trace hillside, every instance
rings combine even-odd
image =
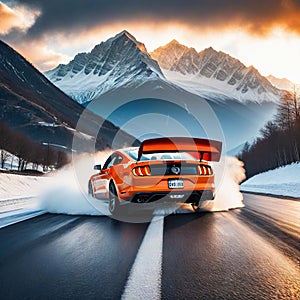
[[[132,137],[121,131],[116,126],[91,112],[70,98],[55,86],[42,74],[35,68],[24,58],[1,40],[0,42],[0,119],[4,121],[11,127],[25,133],[37,142],[54,144],[70,150],[72,146],[73,137],[76,136],[79,144],[84,148],[87,141],[94,140],[98,148],[102,149],[111,146],[116,133],[119,132],[119,144],[120,146],[128,140],[132,140]],[[76,128],[78,122],[81,117],[80,128]],[[99,124],[103,124],[99,133],[98,134]]]

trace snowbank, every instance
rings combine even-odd
[[[4,173],[0,173],[0,228],[37,216],[46,212],[42,210],[38,196],[41,189],[49,184],[50,178],[46,177],[28,176],[13,174]]]
[[[49,181],[49,177],[33,176],[27,176],[14,174],[0,173],[0,201],[2,200],[23,197],[36,196],[41,189],[41,185],[46,185]]]
[[[245,182],[241,186],[241,191],[257,192],[278,195],[294,197],[300,198],[300,163],[295,163],[290,165],[289,165],[272,170],[259,174],[251,178]]]

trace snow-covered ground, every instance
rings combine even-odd
[[[300,163],[295,163],[290,165],[289,165],[272,170],[259,174],[251,178],[245,182],[241,186],[241,190],[244,191],[264,193],[278,195],[300,198]]]
[[[36,176],[28,176],[4,173],[0,173],[0,228],[34,217],[41,214],[45,213],[38,198],[38,195],[43,187],[47,186],[49,182],[50,178],[46,177]]]
[[[50,178],[42,176],[28,176],[4,173],[0,173],[0,201],[11,199],[16,199],[24,197],[32,197],[37,196],[42,187],[42,185],[46,185],[47,181],[48,183]]]

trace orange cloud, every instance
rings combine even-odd
[[[291,0],[275,0],[274,4],[261,2],[262,6],[260,10],[258,8],[257,14],[253,11],[250,13],[245,13],[240,21],[244,29],[248,30],[252,35],[257,36],[264,36],[269,34],[275,28],[282,28],[288,32],[292,32],[300,34],[300,6],[299,1]],[[236,20],[233,19],[229,24],[229,28],[237,25]]]
[[[99,0],[89,0],[90,5],[86,5],[81,1],[77,0],[73,0],[70,8],[70,1],[26,0],[15,0],[14,2],[20,5],[26,3],[32,7],[38,8],[42,13],[37,21],[28,32],[30,38],[39,38],[50,33],[61,32],[72,32],[80,30],[86,30],[98,26],[104,26],[114,24],[118,22],[125,24],[135,22],[147,23],[152,26],[158,23],[162,24],[172,22],[184,24],[191,27],[201,29],[205,28],[221,30],[228,28],[238,27],[243,30],[247,30],[256,35],[263,35],[278,26],[300,33],[300,4],[299,0],[267,0],[239,1],[235,0],[219,1],[195,0],[174,1],[172,0],[152,0],[150,6],[148,1],[132,0],[132,5],[128,5],[126,1],[120,1],[117,8],[113,1]]]
[[[40,12],[36,10],[31,10],[22,5],[17,6],[13,8],[11,8],[2,2],[0,0],[0,35],[4,35],[8,34],[11,30],[16,29],[17,29],[24,32],[34,24],[35,20],[40,14]]]
[[[0,3],[0,17],[1,21],[0,26],[0,33],[3,34],[7,34],[15,25],[18,21],[18,18],[10,8],[1,2]]]
[[[49,47],[44,41],[40,40],[41,41],[27,41],[22,43],[12,44],[13,48],[17,51],[36,67],[39,71],[43,72],[56,67],[59,63],[67,63],[73,58],[66,55],[59,53],[53,49],[49,48]]]
[[[13,3],[19,5],[9,8],[0,1],[0,33],[13,31],[1,37],[20,52],[42,71],[50,69],[60,63],[66,63],[79,52],[89,52],[96,45],[125,29],[132,33],[140,41],[145,43],[147,50],[151,51],[175,38],[180,42],[199,51],[210,46],[236,57],[248,65],[253,64],[261,71],[283,77],[284,76],[299,81],[298,73],[300,44],[300,0],[270,0],[238,1],[234,0],[222,1],[190,0],[181,1],[165,0],[152,0],[151,5],[146,1],[133,0],[137,5],[129,5],[123,0],[117,10],[114,2],[102,0],[91,0],[92,5],[84,5],[82,1],[73,0],[71,8],[68,1],[28,0],[14,0]],[[23,17],[24,27],[21,22],[22,17],[17,19],[16,14]],[[19,34],[15,34],[14,28],[18,29]]]

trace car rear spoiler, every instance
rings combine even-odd
[[[139,147],[138,156],[137,160],[139,161],[143,154],[147,154],[169,152],[186,152],[191,154],[195,157],[195,153],[201,162],[201,160],[212,161],[219,161],[220,159],[222,148],[222,142],[218,141],[205,139],[185,137],[170,137],[166,138],[159,138],[144,140]]]

